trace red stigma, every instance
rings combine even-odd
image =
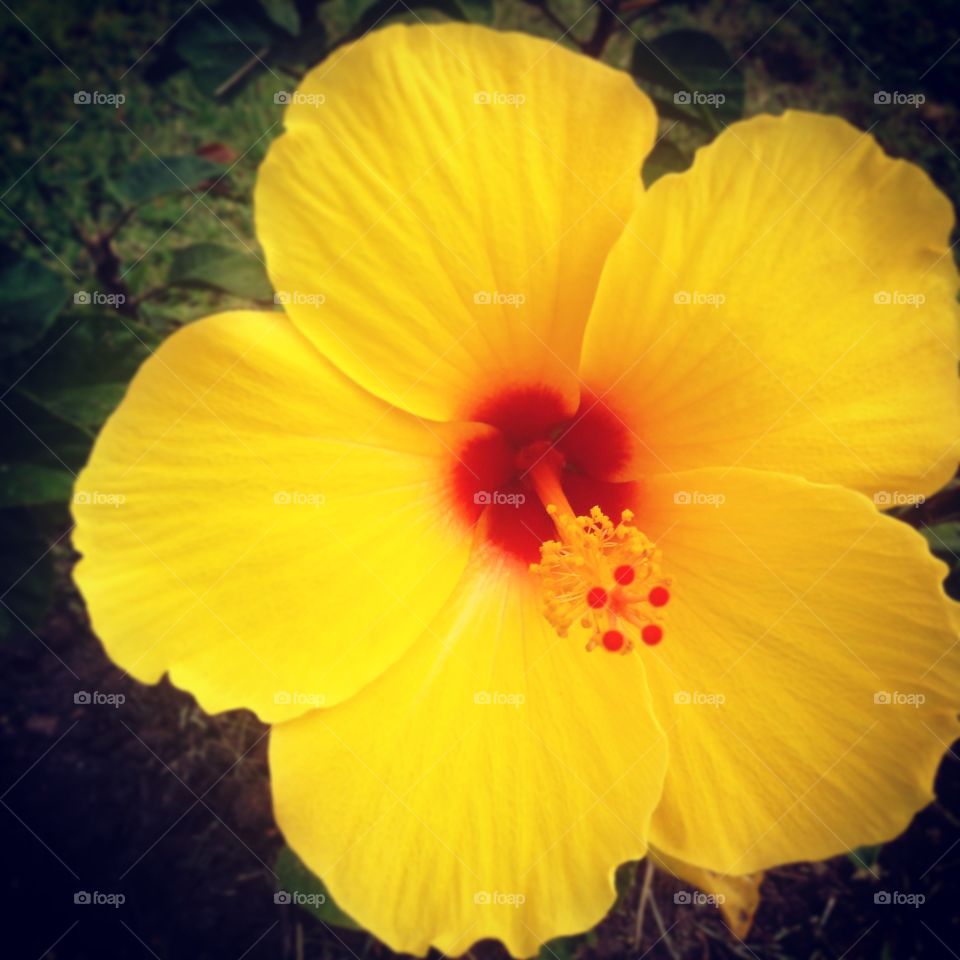
[[[594,609],[601,609],[606,605],[608,598],[607,591],[601,587],[593,587],[588,591],[586,599],[588,606]]]
[[[624,643],[624,635],[618,630],[608,630],[603,634],[602,641],[604,648],[608,651],[615,652],[621,649]]]
[[[626,586],[632,583],[635,578],[635,572],[632,566],[626,565],[621,565],[616,568],[614,572],[614,578],[617,583],[622,586]]]
[[[644,643],[651,646],[658,644],[663,639],[663,628],[656,624],[648,624],[643,628],[641,636]]]
[[[655,607],[661,607],[667,604],[670,598],[670,594],[666,587],[660,586],[656,586],[649,592],[648,599],[649,603]]]

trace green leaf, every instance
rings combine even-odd
[[[466,13],[467,19],[473,22],[485,24],[491,23],[493,19],[494,9],[494,5],[493,0],[460,0],[460,3]]]
[[[204,5],[182,25],[175,44],[176,52],[187,65],[198,88],[207,95],[217,95],[225,81],[247,70],[252,74],[262,67],[262,60],[268,56],[274,39],[271,29],[277,30],[261,10],[235,10],[228,4],[220,4],[215,9]]]
[[[37,260],[24,257],[5,247],[0,247],[0,357],[12,356],[25,350],[40,340],[49,329],[68,300],[69,290],[64,280]]]
[[[363,929],[335,904],[322,881],[312,873],[289,847],[285,846],[280,851],[277,858],[275,869],[281,889],[278,893],[278,902],[295,902],[326,924],[354,930]],[[285,893],[290,899],[283,898]]]
[[[85,386],[68,386],[47,392],[42,398],[33,397],[55,415],[83,429],[94,432],[103,424],[122,399],[126,390],[126,383],[107,382]]]
[[[136,334],[128,323],[115,315],[94,314],[69,323],[67,317],[51,331],[47,339],[23,357],[26,370],[14,371],[13,384],[0,409],[0,434],[3,444],[0,460],[0,507],[69,503],[75,473],[86,462],[95,433],[122,398],[130,377],[152,348],[151,334]],[[43,355],[43,363],[29,363],[34,355]]]
[[[175,251],[167,279],[171,285],[208,288],[218,290],[251,300],[272,301],[273,291],[263,265],[256,254],[239,251],[214,243],[197,243]]]
[[[667,100],[652,93],[651,98],[656,108],[658,117],[673,120],[700,125],[701,121],[699,113],[691,107],[675,104],[672,99]]]
[[[27,511],[7,511],[3,517],[4,535],[0,542],[0,596],[4,597],[0,609],[0,636],[5,637],[15,633],[29,631],[40,623],[49,607],[53,590],[53,563],[48,544],[41,535],[34,520]]]
[[[26,393],[18,386],[6,395],[0,409],[0,440],[2,444],[1,461],[9,463],[27,463],[76,472],[86,463],[93,438],[91,433],[66,420]]]
[[[582,935],[555,938],[545,943],[541,947],[536,960],[574,960],[580,948],[586,942]]]
[[[433,10],[455,20],[466,21],[472,19],[467,8],[470,4],[462,3],[456,0],[387,0],[376,0],[366,8],[352,31],[355,37],[389,20],[394,16],[409,15],[418,10]],[[481,2],[478,6],[486,5]]]
[[[136,327],[135,322],[112,314],[94,313],[71,325],[41,362],[29,369],[17,384],[16,392],[27,397],[50,416],[80,429],[92,437],[120,401],[132,376],[157,344],[156,333]]]
[[[64,468],[51,467],[28,463],[0,463],[0,509],[18,506],[33,506],[50,503],[65,503],[69,501],[74,481],[73,475]]]
[[[653,84],[670,92],[669,102],[682,109],[689,108],[695,120],[708,129],[717,130],[743,115],[745,87],[743,74],[719,40],[704,31],[684,29],[663,34],[650,41],[638,41],[633,49],[631,72],[635,78]]]
[[[847,856],[858,870],[873,872],[879,863],[879,857],[882,850],[882,845],[865,845],[848,852]]]
[[[260,0],[261,5],[270,20],[291,35],[296,35],[300,29],[300,17],[295,3],[291,0]]]
[[[685,171],[690,166],[691,158],[680,150],[676,145],[665,139],[661,139],[656,144],[646,160],[642,169],[643,184],[648,188],[658,179],[665,174]]]
[[[960,563],[960,521],[950,521],[936,524],[931,526],[923,525],[920,530],[927,540],[933,553],[948,562],[951,566]]]
[[[207,181],[217,180],[224,172],[224,167],[200,156],[186,155],[182,156],[152,157],[132,165],[121,178],[112,185],[120,200],[133,205],[141,205],[164,195],[184,191],[194,191]]]

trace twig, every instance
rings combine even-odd
[[[673,960],[682,960],[671,940],[668,933],[668,929],[665,924],[655,897],[651,896],[649,902],[654,916],[661,934],[661,939],[669,952]]]
[[[597,58],[601,57],[611,36],[616,32],[619,21],[617,14],[620,6],[620,0],[600,0],[600,10],[592,36],[582,45],[583,52],[588,55]]]
[[[561,19],[547,4],[544,0],[526,0],[532,6],[553,25],[560,31],[562,37],[568,38],[578,46],[582,51],[584,48],[584,42],[575,37],[571,31],[572,28],[566,25]]]
[[[644,876],[637,909],[633,945],[634,950],[639,948],[641,941],[647,905],[650,895],[654,870],[652,858],[647,856]]]
[[[115,222],[109,227],[101,233],[101,237],[106,240],[112,240],[122,228],[129,221],[136,211],[136,206],[130,206],[124,210]]]
[[[266,45],[254,54],[239,68],[229,77],[220,84],[214,91],[214,97],[219,98],[224,95],[256,68],[258,64],[263,64],[265,58],[271,51],[270,45]]]
[[[147,289],[147,290],[131,298],[130,302],[133,307],[137,308],[146,301],[166,292],[169,289],[167,285],[159,285]]]

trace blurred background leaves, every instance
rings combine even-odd
[[[872,130],[891,152],[919,161],[955,199],[960,191],[960,160],[950,145],[958,134],[957,89],[946,80],[960,65],[960,46],[950,46],[949,3],[931,3],[921,17],[894,3],[795,4],[787,9],[761,2],[730,8],[718,3],[633,1],[597,6],[571,0],[498,3],[488,0],[238,0],[154,5],[96,2],[72,6],[37,0],[26,19],[8,10],[0,44],[4,76],[4,191],[0,196],[0,383],[4,449],[0,454],[0,510],[66,502],[72,476],[84,461],[90,443],[146,351],[180,325],[219,308],[271,305],[272,293],[251,226],[251,194],[256,168],[282,122],[284,98],[307,70],[341,44],[387,21],[456,18],[539,33],[628,69],[655,101],[662,119],[659,139],[643,170],[644,182],[688,167],[694,150],[739,116],[789,105],[835,111]],[[926,97],[920,108],[874,104],[876,91],[902,88]],[[943,502],[932,510],[942,520]]]

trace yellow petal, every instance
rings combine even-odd
[[[950,202],[917,166],[885,156],[872,137],[837,118],[790,112],[781,117],[762,116],[731,126],[699,154],[689,172],[663,177],[640,199],[630,222],[609,259],[585,338],[584,373],[600,395],[613,384],[606,398],[633,425],[636,442],[633,472],[679,470],[708,465],[733,465],[778,470],[878,494],[880,505],[892,505],[909,492],[928,493],[941,487],[956,469],[960,414],[958,383],[957,273],[948,247],[953,215]]]
[[[444,602],[466,562],[469,534],[451,520],[443,487],[451,429],[422,423],[372,398],[332,368],[281,314],[231,313],[205,319],[174,334],[140,370],[119,409],[107,423],[75,488],[76,548],[84,555],[75,572],[96,629],[113,660],[143,682],[156,682],[166,670],[210,712],[245,706],[271,722],[346,698],[400,656]]]
[[[720,911],[729,929],[737,939],[742,940],[748,935],[761,899],[761,888],[764,873],[754,873],[743,876],[730,876],[701,868],[652,849],[650,855],[655,864],[680,879],[691,884],[707,895]],[[694,898],[691,891],[687,891],[686,902],[692,902]]]
[[[481,398],[505,384],[549,383],[576,408],[576,371],[581,336],[605,256],[628,216],[643,159],[652,144],[657,122],[651,103],[627,75],[539,38],[458,24],[389,27],[344,47],[308,74],[283,117],[287,132],[273,143],[258,176],[255,198],[257,231],[272,279],[295,323],[342,369],[374,393],[419,414],[440,419],[472,413]]]
[[[673,576],[664,641],[643,656],[656,713],[670,740],[670,764],[651,839],[659,850],[699,867],[737,876],[791,861],[821,859],[858,846],[885,841],[899,834],[930,798],[939,761],[957,734],[960,645],[941,583],[947,568],[929,554],[923,537],[905,525],[876,511],[869,499],[845,489],[761,471],[715,469],[650,479],[637,520],[663,550],[663,568]]]
[[[271,735],[270,760],[276,816],[291,847],[324,880],[340,908],[397,951],[423,954],[431,944],[450,956],[460,956],[476,939],[499,938],[515,956],[530,956],[549,937],[583,931],[598,922],[614,901],[613,871],[620,862],[644,856],[649,815],[657,801],[665,760],[663,738],[650,713],[640,659],[585,652],[581,646],[556,636],[541,617],[529,583],[480,556],[448,604],[407,657],[351,701],[275,727]]]

